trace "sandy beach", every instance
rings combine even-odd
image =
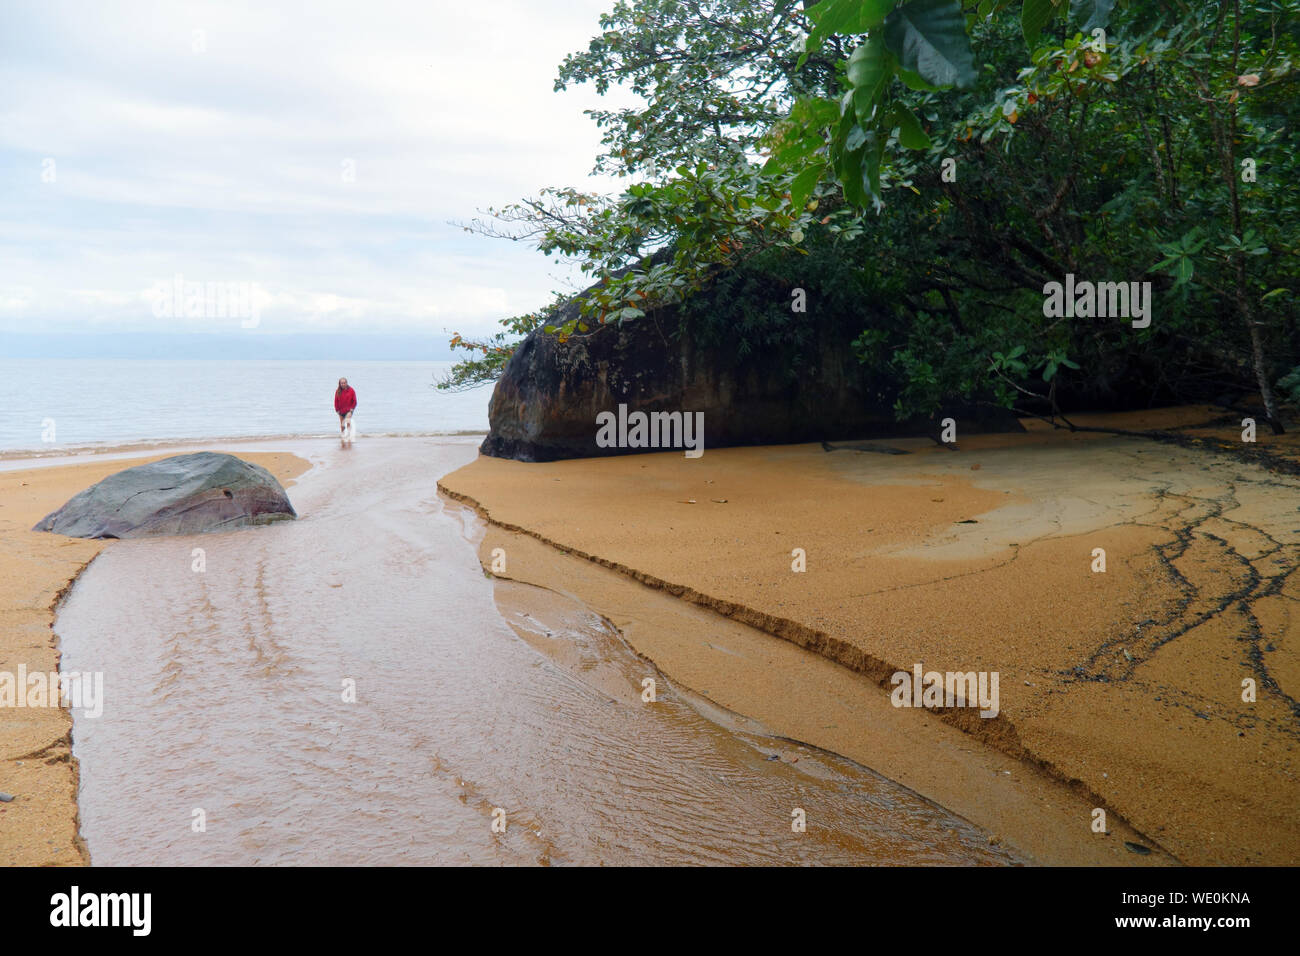
[[[16,672],[21,665],[30,673],[57,671],[60,655],[51,627],[56,606],[78,574],[112,541],[76,539],[29,530],[34,524],[78,492],[114,472],[167,456],[121,457],[123,450],[105,449],[105,460],[87,460],[0,471],[0,671]],[[70,747],[71,715],[60,707],[0,709],[0,790],[16,798],[0,805],[0,864],[11,866],[78,865],[90,862],[78,832],[78,768]],[[309,467],[308,462],[289,453],[248,453],[244,457],[269,469],[286,487]]]
[[[851,757],[974,821],[1040,863],[1295,864],[1300,858],[1300,788],[1296,775],[1298,665],[1295,570],[1300,559],[1300,481],[1226,456],[1128,437],[1058,432],[1032,422],[1029,434],[965,438],[958,454],[921,439],[882,442],[910,453],[890,455],[813,445],[709,450],[699,461],[674,453],[530,464],[482,457],[439,483],[446,493],[473,506],[493,524],[479,550],[485,570],[500,548],[507,562],[497,575],[572,595],[611,619],[663,671],[723,705],[759,718],[780,733]],[[890,706],[890,676],[918,665],[938,671],[1000,673],[1000,713],[987,720],[971,709],[912,710]],[[1108,416],[1111,428],[1186,426],[1206,409]],[[673,620],[655,600],[667,596],[693,613]],[[1196,434],[1232,441],[1231,429],[1207,427]],[[806,553],[806,572],[792,571],[794,548]],[[1096,809],[1106,810],[1105,832],[1093,832]],[[1095,570],[1097,548],[1105,551],[1105,572]],[[1289,435],[1273,450],[1295,453]]]
[[[383,653],[376,675],[412,665],[446,683],[438,697],[468,694],[445,733],[415,723],[415,752],[392,758],[455,797],[470,815],[444,835],[451,848],[492,804],[514,805],[546,838],[475,859],[556,862],[606,859],[565,816],[582,804],[545,802],[565,787],[545,776],[505,797],[538,771],[536,745],[524,741],[478,765],[473,737],[486,719],[536,721],[588,700],[595,710],[566,720],[591,750],[583,798],[620,805],[627,793],[599,783],[604,764],[647,760],[649,742],[661,737],[666,761],[684,739],[751,767],[757,745],[763,774],[746,786],[785,788],[837,754],[906,788],[953,821],[905,825],[910,841],[932,840],[933,856],[885,831],[854,838],[853,810],[827,803],[828,843],[748,848],[753,854],[840,853],[892,862],[1019,862],[1058,865],[1290,864],[1300,859],[1300,788],[1296,782],[1296,567],[1300,560],[1299,479],[1216,453],[1127,437],[1057,432],[1032,424],[1027,434],[969,437],[956,453],[915,438],[872,443],[906,455],[815,445],[712,449],[696,461],[674,453],[530,464],[473,456],[469,440],[376,439],[354,453],[315,452],[306,523],[281,545],[263,533],[226,535],[219,553],[253,564],[253,572],[211,579],[204,593],[186,599],[187,562],[170,553],[181,545],[76,540],[27,530],[79,490],[119,469],[165,456],[118,454],[0,469],[0,608],[6,620],[0,670],[58,668],[53,612],[72,582],[104,548],[137,548],[76,602],[80,632],[102,612],[115,643],[132,628],[132,608],[109,593],[157,581],[143,609],[158,627],[183,612],[190,635],[176,645],[196,690],[223,670],[246,671],[254,725],[259,695],[300,671],[318,670],[315,685],[329,687],[331,658]],[[79,834],[77,769],[66,710],[21,708],[0,713],[0,790],[17,798],[0,806],[0,857],[9,865],[75,865],[90,862]],[[997,672],[1000,690],[996,717],[968,708],[893,707],[891,677],[913,670]],[[430,585],[429,568],[462,563],[445,539],[462,535],[490,579],[496,614],[464,601],[440,651],[421,630],[448,584]],[[133,846],[131,798],[114,800],[111,782],[151,774],[148,754],[130,754],[135,770],[100,783],[98,827],[122,827],[112,843]],[[487,714],[481,686],[532,682],[538,653],[557,676],[533,707],[498,695]],[[238,452],[291,486],[310,464],[289,452]],[[1136,428],[1183,426],[1203,408],[1095,420]],[[645,725],[638,693],[643,673],[658,675],[667,723]],[[313,655],[339,615],[351,615],[360,643]],[[704,794],[706,776],[693,788],[694,814],[727,812],[735,793]],[[650,840],[663,822],[661,769],[645,784]],[[165,771],[177,798],[196,784],[186,756]],[[876,786],[855,770],[823,768],[845,793]],[[313,585],[331,598],[314,616],[288,610]],[[172,704],[139,687],[143,719]],[[171,858],[177,838],[160,833],[158,856],[125,857],[143,862]],[[358,727],[393,729],[394,714],[361,714]],[[317,782],[294,772],[291,787],[327,787],[335,768]],[[271,721],[271,764],[287,725]],[[314,716],[301,727],[308,748],[320,733]],[[110,735],[96,745],[106,760],[121,747]],[[1230,433],[1210,426],[1193,434],[1226,442]],[[115,665],[147,666],[137,647]],[[251,600],[266,605],[253,620],[238,610]],[[409,622],[390,618],[397,601],[410,606]],[[1269,449],[1295,457],[1290,435]],[[499,644],[502,621],[522,644]],[[1255,682],[1256,700],[1242,700],[1243,681]],[[458,755],[448,741],[464,734],[468,750]],[[448,462],[425,474],[431,453]],[[167,594],[191,606],[168,611]]]

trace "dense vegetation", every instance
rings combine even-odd
[[[931,413],[956,396],[1055,417],[1063,409],[1182,401],[1259,402],[1261,418],[1281,431],[1287,403],[1300,401],[1300,348],[1295,331],[1300,282],[1300,1],[1062,0],[618,0],[587,49],[565,59],[555,86],[624,84],[642,96],[644,108],[594,113],[605,144],[596,168],[627,175],[630,186],[618,197],[558,189],[499,210],[484,232],[532,240],[542,252],[575,258],[593,280],[579,312],[552,328],[561,299],[531,315],[511,318],[491,341],[452,340],[472,354],[443,385],[451,388],[493,378],[522,334],[541,325],[559,336],[599,334],[607,324],[641,320],[655,308],[678,304],[698,335],[749,349],[783,349],[792,375],[801,374],[801,326],[818,307],[861,312],[861,330],[852,346],[878,382],[887,383],[899,417]],[[1044,315],[1045,285],[1071,274],[1081,282],[1151,282],[1151,322],[1143,329],[1124,319]],[[792,310],[791,290],[810,289],[806,314]]]

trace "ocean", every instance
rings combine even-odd
[[[199,439],[337,435],[338,422],[332,404],[338,378],[346,377],[359,396],[355,422],[358,435],[443,435],[487,432],[491,385],[457,393],[443,393],[432,386],[452,367],[452,362],[110,359],[2,359],[0,367],[0,451],[59,452],[78,448]]]

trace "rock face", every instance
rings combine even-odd
[[[297,518],[281,484],[264,468],[227,454],[204,452],[170,457],[115,473],[73,497],[64,506],[44,518],[33,530],[86,538],[125,538],[221,531]]]
[[[626,411],[703,413],[704,449],[713,447],[939,434],[939,420],[897,422],[889,398],[876,394],[849,343],[861,326],[811,326],[803,364],[812,373],[792,381],[785,358],[777,350],[755,351],[742,359],[724,345],[701,346],[682,325],[675,309],[667,308],[619,327],[605,327],[590,335],[575,335],[564,342],[539,330],[530,333],[509,359],[494,390],[489,410],[490,432],[480,449],[486,455],[532,462],[660,450],[598,446],[598,413]],[[1012,413],[967,406],[955,406],[944,414],[957,419],[959,436],[980,431],[1023,431]],[[563,311],[553,324],[559,325],[566,317]]]

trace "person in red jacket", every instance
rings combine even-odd
[[[346,435],[347,428],[357,404],[357,396],[355,390],[349,386],[346,378],[340,378],[334,400],[334,407],[340,419],[340,435]]]

